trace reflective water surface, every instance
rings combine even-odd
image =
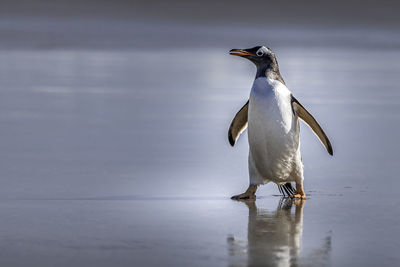
[[[85,49],[6,49],[0,51],[0,197],[0,265],[7,266],[322,266],[395,266],[400,259],[399,201],[396,191],[400,187],[398,175],[400,122],[400,54],[391,37],[387,43],[371,48],[337,42],[327,46],[301,46],[282,41],[293,32],[273,33],[263,41],[273,43],[284,79],[296,97],[317,119],[325,129],[334,146],[334,156],[330,157],[308,128],[303,125],[301,129],[302,153],[305,166],[305,190],[309,198],[304,202],[280,198],[276,185],[269,184],[262,187],[255,202],[238,202],[230,200],[230,196],[241,192],[247,187],[247,135],[242,136],[235,148],[230,147],[226,137],[229,124],[236,111],[246,102],[255,70],[249,62],[227,55],[230,48],[249,45],[243,36],[250,38],[255,32],[242,32],[241,39],[234,39],[236,32],[226,32],[227,41],[219,39],[221,46],[203,48],[199,46],[163,47],[153,46],[141,49],[102,49],[94,51]]]
[[[329,265],[330,261],[331,245],[331,237],[332,233],[328,232],[326,237],[322,240],[320,245],[312,250],[306,255],[301,253],[302,249],[303,221],[303,210],[306,200],[281,198],[278,203],[276,210],[270,211],[266,209],[258,209],[255,201],[243,201],[249,209],[247,239],[241,246],[239,241],[232,237],[228,238],[228,248],[232,266],[237,266],[241,259],[243,265],[254,266],[294,266],[311,264],[317,266],[322,266]],[[294,211],[291,210],[294,205]]]

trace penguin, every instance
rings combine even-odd
[[[332,145],[324,131],[317,121],[293,95],[286,85],[280,73],[278,63],[274,52],[266,46],[258,46],[248,49],[230,49],[230,55],[239,56],[247,59],[254,63],[257,69],[256,75],[251,90],[249,99],[243,107],[236,114],[229,127],[228,138],[230,145],[234,146],[242,132],[248,128],[249,153],[248,157],[249,187],[244,193],[232,197],[232,199],[254,199],[257,188],[261,185],[271,182],[277,184],[280,192],[294,198],[306,199],[303,184],[303,166],[300,148],[300,136],[299,119],[306,123],[316,135],[324,146],[329,154],[333,155]],[[291,186],[292,181],[296,184],[295,189]]]

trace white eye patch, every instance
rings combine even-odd
[[[268,49],[263,46],[264,47],[259,48],[259,49],[256,53],[257,56],[262,56],[267,53],[268,53]]]

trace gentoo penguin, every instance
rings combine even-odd
[[[233,196],[232,199],[242,199],[255,198],[255,193],[259,185],[273,182],[277,184],[281,192],[285,191],[289,196],[297,198],[306,198],[303,186],[303,167],[300,150],[299,129],[299,118],[305,122],[314,132],[325,147],[330,155],[333,155],[332,146],[326,134],[316,120],[292,94],[285,84],[280,72],[275,54],[266,46],[257,46],[249,49],[231,49],[230,54],[248,59],[256,65],[257,71],[250,94],[250,98],[235,116],[230,126],[228,134],[229,143],[233,146],[243,131],[248,127],[248,135],[249,151],[248,164],[250,185],[244,193]],[[291,182],[296,182],[296,190],[292,189]]]

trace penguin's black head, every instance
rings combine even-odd
[[[231,55],[240,56],[248,59],[258,66],[263,65],[268,65],[276,61],[276,59],[274,53],[268,47],[262,46],[257,46],[252,48],[246,49],[233,49],[229,52]]]
[[[230,50],[230,54],[233,55],[242,57],[246,58],[251,61],[256,65],[257,69],[256,78],[261,77],[267,77],[278,80],[284,83],[284,81],[280,74],[278,64],[275,55],[270,48],[263,46],[257,46],[252,48],[246,49],[234,49]]]

